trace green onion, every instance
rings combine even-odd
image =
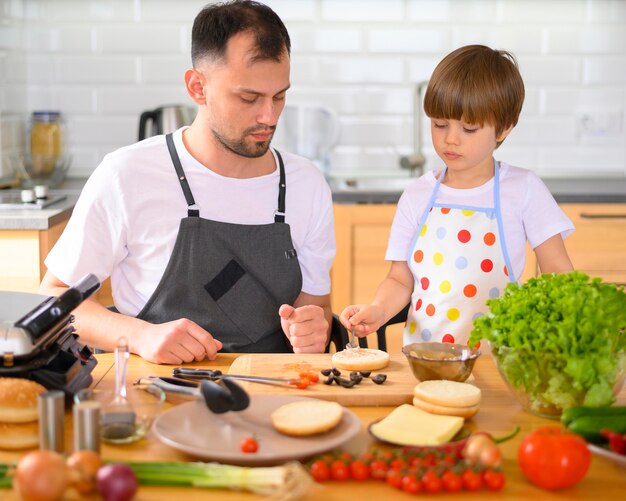
[[[10,488],[12,485],[12,478],[10,475],[11,470],[12,472],[13,465],[0,463],[0,488]]]
[[[313,482],[308,473],[299,462],[291,462],[281,466],[267,467],[248,467],[236,466],[213,463],[191,462],[128,462],[129,466],[133,469],[140,484],[145,485],[177,486],[200,487],[204,488],[245,490],[263,495],[267,495],[282,500],[293,500],[304,496],[309,490]]]

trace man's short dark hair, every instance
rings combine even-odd
[[[192,30],[192,45],[191,54],[194,67],[204,58],[224,59],[227,45],[230,38],[241,32],[248,31],[255,36],[255,52],[253,60],[265,60],[272,59],[278,61],[284,53],[290,54],[290,39],[286,28],[276,13],[269,7],[259,2],[247,0],[235,0],[205,6],[195,18]]]

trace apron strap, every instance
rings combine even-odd
[[[278,203],[278,207],[274,214],[274,222],[278,222],[285,223],[285,210],[286,188],[286,178],[283,160],[281,154],[276,150],[274,150],[278,159],[279,163],[280,178],[279,185]]]
[[[175,169],[188,206],[188,217],[199,217],[199,210],[196,204],[190,188],[181,163],[174,144],[172,133],[168,133],[166,136],[166,141],[170,156]]]

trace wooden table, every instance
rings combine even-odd
[[[480,412],[469,422],[474,429],[488,431],[497,436],[507,434],[518,424],[522,429],[517,437],[501,445],[504,461],[503,466],[507,476],[507,486],[498,494],[482,490],[476,493],[438,494],[435,499],[459,498],[488,499],[602,499],[624,499],[626,491],[626,469],[604,458],[594,455],[588,475],[579,485],[567,490],[554,492],[545,491],[535,487],[526,481],[517,465],[516,454],[521,438],[537,427],[557,422],[525,413],[512,396],[500,377],[491,358],[486,356],[479,358],[474,370],[475,382],[482,390],[483,394]],[[384,499],[389,501],[410,499],[409,495],[391,488],[382,482],[370,481],[363,483],[350,481],[341,483],[331,482],[317,486],[305,500],[321,499],[325,501],[376,500]],[[146,439],[125,446],[102,445],[102,457],[108,460],[171,460],[188,461],[192,458],[161,443],[149,434]],[[141,487],[135,499],[139,501],[146,500],[168,500],[183,495],[186,501],[211,499],[238,500],[263,499],[258,496],[246,493],[183,488]],[[366,431],[368,424],[387,415],[393,407],[376,407],[351,407],[361,420],[363,427],[360,435],[346,444],[346,449],[352,452],[362,452],[375,443]],[[149,375],[170,375],[171,367],[152,364],[132,355],[128,371],[128,382]],[[95,387],[111,389],[114,384],[113,355],[109,354],[97,355],[98,363],[93,373]],[[218,368],[225,372],[237,354],[220,354],[215,362],[191,364],[197,366]],[[24,453],[0,452],[0,462],[17,461]],[[66,421],[66,449],[71,451],[71,417],[69,412]],[[0,490],[0,501],[14,501],[19,498],[10,490]],[[619,405],[626,405],[626,390],[622,390],[618,401]],[[94,495],[80,499],[100,499]],[[79,499],[71,494],[66,499]]]

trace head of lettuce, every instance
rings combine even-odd
[[[484,339],[489,342],[503,377],[529,411],[542,415],[558,416],[563,410],[580,405],[598,407],[611,405],[615,399],[614,392],[620,388],[626,373],[626,294],[623,287],[604,282],[599,278],[592,278],[581,272],[571,272],[564,274],[545,274],[531,279],[523,285],[510,283],[500,297],[488,300],[489,312],[475,320],[468,344],[473,345]]]

